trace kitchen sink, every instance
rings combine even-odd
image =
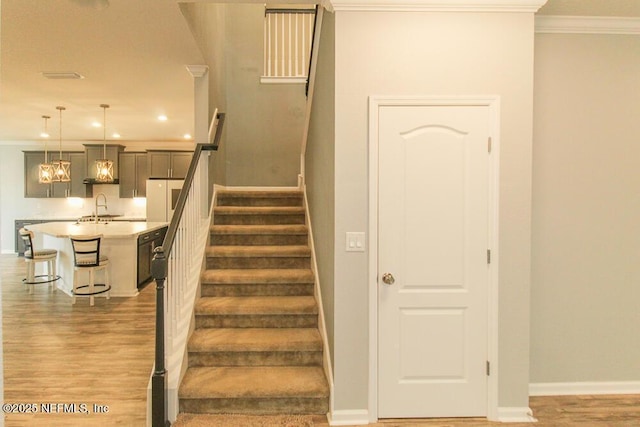
[[[104,223],[104,222],[108,222],[114,219],[115,218],[123,216],[124,215],[118,214],[102,214],[97,216],[98,221]],[[78,218],[77,222],[92,222],[96,219],[94,215],[84,215],[79,218]]]

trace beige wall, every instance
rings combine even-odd
[[[211,118],[216,108],[221,112],[227,112],[227,92],[225,58],[226,28],[226,4],[188,3],[181,3],[180,8],[202,53],[209,70],[209,114]],[[226,186],[226,122],[223,129],[223,136],[219,150],[214,157],[209,170],[214,176],[214,182]]]
[[[230,4],[196,3],[181,6],[210,69],[210,103],[212,111],[216,106],[227,114],[225,125],[223,153],[225,181],[228,186],[296,186],[299,169],[299,160],[306,102],[303,84],[261,84],[260,79],[263,69],[263,34],[264,4]]]
[[[538,34],[535,40],[535,78],[533,200],[531,382],[640,381],[640,298],[640,142],[640,37],[619,35],[578,35]]]
[[[334,199],[335,193],[335,69],[334,16],[325,12],[323,21],[318,62],[308,140],[306,151],[305,178],[313,232],[324,313],[332,362],[334,359],[334,284],[335,204]]]
[[[337,12],[335,18],[335,187],[334,351],[335,410],[368,409],[368,308],[369,294],[367,253],[344,253],[344,241],[346,231],[368,231],[368,96],[373,95],[499,95],[501,99],[500,260],[499,284],[500,288],[499,406],[524,407],[528,406],[531,176],[533,71],[533,15],[525,13],[484,13],[480,14],[353,12]]]

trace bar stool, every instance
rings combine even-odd
[[[25,248],[24,257],[27,264],[27,277],[21,281],[27,285],[46,284],[50,284],[53,292],[55,290],[55,282],[60,279],[56,271],[58,250],[54,249],[45,249],[35,250],[33,245],[34,233],[21,227],[19,234],[24,243]],[[47,262],[47,274],[35,275],[35,267],[38,262]],[[33,293],[33,286],[29,286],[29,294]]]
[[[97,295],[105,294],[106,298],[110,298],[109,292],[111,288],[108,269],[109,261],[107,257],[100,253],[100,247],[102,236],[103,235],[80,236],[70,237],[74,254],[73,298],[72,303],[75,304],[77,297],[90,297],[90,306],[94,306],[94,297]],[[89,273],[89,283],[85,285],[78,285],[78,273],[84,271]],[[103,270],[104,274],[104,283],[95,283],[96,272]]]

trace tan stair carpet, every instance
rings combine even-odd
[[[175,426],[234,425],[313,426],[312,418],[304,415],[327,414],[329,389],[323,368],[323,343],[318,328],[318,305],[314,295],[314,281],[302,193],[298,191],[219,191],[217,196],[213,223],[210,228],[210,244],[206,250],[206,269],[201,276],[201,296],[195,303],[195,329],[188,342],[188,368],[179,389],[180,414]],[[264,415],[253,419],[246,417]]]
[[[236,415],[214,415],[192,414],[180,414],[172,427],[313,427],[315,424],[312,416],[306,415],[258,416]]]

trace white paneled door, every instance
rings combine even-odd
[[[401,106],[379,106],[378,138],[378,418],[487,416],[487,377],[490,220],[490,116],[488,106],[426,105]]]

